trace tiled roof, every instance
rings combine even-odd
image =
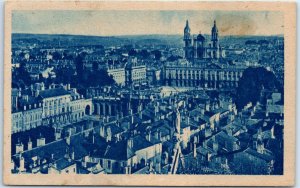
[[[70,166],[75,164],[75,163],[74,161],[63,158],[60,159],[56,161],[55,162],[55,168],[58,170],[62,170]]]
[[[137,151],[151,146],[154,145],[153,143],[148,141],[146,138],[141,136],[142,135],[138,135],[134,137],[133,138],[133,146],[132,150],[136,152]]]
[[[39,95],[43,98],[58,97],[56,96],[70,95],[70,93],[62,88],[57,88],[53,89],[50,89],[41,91]]]
[[[121,142],[120,142],[113,144],[109,146],[107,146],[106,150],[103,157],[109,159],[122,160],[126,160],[134,156],[135,155],[133,151],[127,147],[127,141],[123,141]]]
[[[248,148],[243,152],[245,152],[253,156],[266,161],[268,162],[274,159],[275,158],[271,155],[267,154],[263,154],[259,153],[256,151],[250,148]]]

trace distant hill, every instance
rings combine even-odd
[[[178,46],[182,45],[182,36],[178,35],[145,35],[111,36],[91,36],[79,35],[49,34],[34,34],[12,33],[12,42],[17,43],[21,41],[29,43],[43,43],[47,42],[53,45],[57,44],[61,46],[77,46],[96,45],[111,46],[130,45],[134,44],[139,45],[163,45]]]
[[[134,35],[112,36],[99,36],[79,35],[57,34],[32,34],[16,33],[12,33],[12,42],[13,46],[24,43],[34,43],[53,47],[58,46],[62,47],[81,46],[102,45],[107,47],[110,46],[132,45],[149,46],[160,46],[179,47],[183,47],[183,35]],[[275,39],[284,36],[220,36],[220,41],[221,45],[230,44],[233,42],[239,41],[242,45],[248,40],[258,40]],[[204,35],[208,43],[210,40],[210,35]]]

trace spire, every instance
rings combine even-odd
[[[214,26],[216,26],[216,20],[214,20]]]
[[[186,33],[190,33],[190,29],[188,20],[186,20],[186,25],[184,29],[185,34]]]

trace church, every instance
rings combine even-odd
[[[207,41],[205,37],[200,33],[196,36],[195,35],[191,35],[191,29],[190,29],[188,20],[187,19],[186,24],[186,25],[184,29],[184,36],[183,38],[184,42],[184,46],[185,58],[190,61],[192,61],[198,59],[218,59],[224,57],[225,57],[225,50],[223,50],[219,43],[218,29],[216,23],[214,19],[214,24],[211,30],[211,40]]]
[[[175,62],[165,62],[164,69],[163,73],[166,86],[187,87],[194,87],[214,89],[227,88],[237,88],[239,79],[242,77],[243,72],[247,67],[244,63],[230,63],[225,57],[225,51],[219,43],[219,34],[217,26],[215,20],[211,32],[210,41],[208,41],[201,33],[196,36],[191,34],[191,28],[190,30],[188,19],[186,25],[184,29],[184,34],[183,38],[184,42],[184,46],[185,58],[179,60]]]

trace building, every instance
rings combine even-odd
[[[149,134],[145,137],[140,135],[136,135],[129,138],[127,141],[125,140],[110,144],[103,148],[91,154],[88,161],[99,162],[101,166],[105,169],[106,173],[123,174],[131,174],[136,172],[144,168],[152,169],[156,171],[160,171],[160,162],[162,151],[162,144],[157,140]]]
[[[208,43],[205,38],[201,33],[195,37],[191,35],[191,31],[188,20],[184,29],[184,43],[185,59],[173,62],[169,62],[165,63],[163,70],[164,80],[166,85],[170,86],[189,87],[196,87],[217,89],[222,88],[232,88],[237,87],[239,79],[242,75],[243,71],[248,67],[243,64],[239,63],[230,63],[226,61],[225,56],[225,52],[222,48],[219,43],[219,35],[215,20],[211,32],[211,41]]]
[[[202,88],[228,88],[237,87],[239,79],[241,78],[244,70],[247,67],[242,65],[238,65],[218,64],[204,61],[200,63],[180,62],[171,62],[167,63],[164,67],[164,76],[165,84],[169,86],[194,87],[200,86]]]
[[[92,108],[92,104],[91,99],[85,99],[77,93],[76,88],[68,91],[63,88],[52,88],[46,90],[40,91],[39,98],[42,102],[43,110],[43,124],[50,125],[62,125],[73,122],[76,122],[83,118],[86,115],[90,115]]]
[[[153,85],[158,84],[160,83],[161,79],[161,69],[159,69],[151,67],[152,68],[147,68],[147,70],[146,74],[148,83]]]
[[[111,75],[116,83],[122,86],[125,85],[125,71],[124,67],[111,67],[107,69],[108,76],[109,75]]]
[[[132,59],[126,64],[125,69],[126,78],[125,81],[126,85],[139,84],[146,82],[146,66],[144,63],[140,62],[137,61],[137,58],[133,58],[135,59]]]
[[[15,96],[14,92],[12,95],[13,100],[11,104],[15,106],[12,109],[12,130],[11,128],[12,133],[14,133],[29,130],[33,128],[35,128],[42,125],[42,105],[35,97],[27,95],[24,91],[24,94],[19,96]]]
[[[214,24],[211,30],[211,42],[209,43],[207,42],[205,37],[200,33],[196,36],[191,35],[191,29],[190,29],[188,20],[187,19],[186,24],[186,25],[184,29],[184,38],[183,38],[185,45],[184,49],[185,53],[185,58],[192,61],[195,59],[218,59],[222,57],[225,57],[225,52],[221,47],[219,43],[219,36],[218,29],[216,25],[216,21],[214,21]]]
[[[69,83],[64,89],[62,86],[57,87],[51,85],[49,89],[45,89],[44,84],[34,84],[30,88],[23,91],[16,89],[12,93],[12,133],[24,131],[32,129],[42,125],[58,125],[63,126],[67,124],[76,122],[80,121],[83,117],[87,115],[91,115],[93,110],[92,99],[86,99],[81,95],[77,93],[76,89],[72,88],[71,90]]]

